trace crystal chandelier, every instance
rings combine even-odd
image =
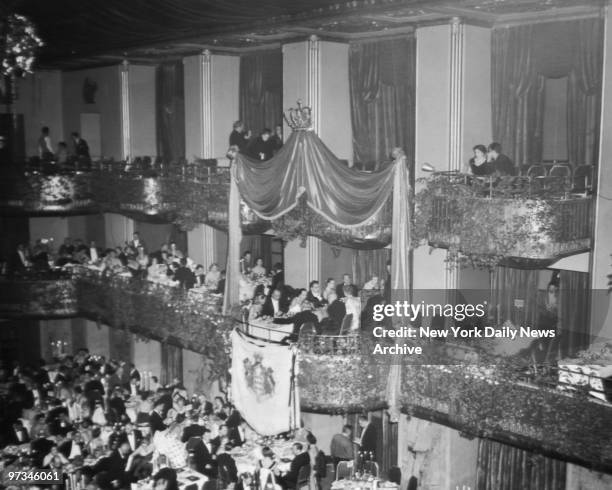
[[[1,58],[0,73],[7,77],[15,78],[24,76],[31,73],[38,49],[43,45],[42,40],[37,36],[35,27],[30,20],[23,16],[18,14],[11,14],[0,21],[0,54]]]

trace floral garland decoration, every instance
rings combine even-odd
[[[3,20],[1,29],[2,33],[1,43],[2,55],[1,69],[4,76],[15,77],[21,77],[32,73],[32,69],[38,49],[44,45],[43,41],[37,36],[35,27],[31,21],[22,15],[16,14],[10,14]]]

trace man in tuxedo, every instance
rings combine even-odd
[[[229,433],[229,438],[231,443],[235,446],[242,446],[247,440],[246,432],[247,424],[245,420],[241,418],[239,425],[230,428]]]
[[[137,250],[139,246],[142,246],[146,251],[146,246],[144,242],[140,237],[139,232],[134,232],[133,235],[133,239],[129,242],[129,246],[135,250]]]
[[[294,489],[298,481],[299,472],[302,467],[310,464],[310,458],[308,453],[304,448],[303,444],[299,442],[294,442],[292,449],[295,456],[291,462],[289,471],[283,475],[280,475],[278,481],[284,489]]]
[[[261,161],[266,161],[272,158],[275,148],[275,144],[271,137],[271,129],[265,128],[260,135],[260,136],[255,139],[248,148],[250,156],[254,159]]]
[[[344,298],[345,296],[344,291],[344,287],[347,286],[352,286],[352,280],[350,275],[346,273],[344,274],[343,275],[343,282],[337,285],[336,290],[336,291],[338,298]]]
[[[193,437],[202,437],[204,433],[205,429],[202,425],[198,424],[199,417],[198,413],[194,411],[191,415],[191,423],[183,429],[182,437],[181,438],[181,442],[186,442]]]
[[[102,459],[92,467],[92,471],[96,476],[99,485],[103,488],[123,488],[128,482],[128,475],[125,471],[130,451],[129,444],[125,439],[119,442],[117,449],[113,450],[110,455]]]
[[[261,312],[262,316],[275,317],[285,312],[284,311],[281,305],[282,292],[278,289],[274,289],[269,297],[265,301]]]
[[[362,415],[359,418],[359,425],[361,428],[361,434],[359,438],[354,441],[359,447],[359,451],[363,453],[371,453],[374,457],[376,453],[376,448],[377,438],[376,429],[366,416]]]
[[[154,408],[150,415],[150,423],[152,434],[158,431],[162,431],[166,429],[166,425],[164,423],[164,402],[162,399],[158,399],[155,403]]]
[[[17,420],[12,424],[12,428],[9,432],[7,437],[7,441],[9,444],[18,445],[30,442],[30,437],[21,420]]]
[[[233,457],[228,452],[232,450],[233,446],[231,443],[225,443],[220,446],[216,455],[216,461],[218,473],[218,478],[225,488],[230,484],[235,484],[238,480],[238,473],[235,461]]]
[[[323,307],[327,302],[323,297],[321,293],[321,289],[319,281],[315,280],[310,282],[309,286],[309,290],[307,294],[306,300],[312,304],[315,309]]]
[[[340,330],[341,324],[343,319],[346,314],[346,307],[344,302],[340,300],[335,292],[333,292],[328,295],[329,305],[327,309],[328,317],[326,323],[326,329],[335,333]]]
[[[10,273],[13,274],[17,273],[20,274],[24,272],[32,266],[31,262],[28,255],[28,251],[26,246],[22,244],[19,244],[15,253],[11,261],[10,268]]]
[[[229,137],[229,146],[237,146],[240,152],[244,153],[247,148],[251,135],[251,131],[246,132],[244,123],[238,119],[233,125],[233,130]]]
[[[174,279],[179,282],[179,286],[184,289],[190,289],[194,287],[196,281],[195,274],[187,266],[187,259],[183,257],[180,260],[180,267],[175,271]]]
[[[82,455],[82,449],[80,443],[80,434],[78,437],[76,431],[72,430],[66,434],[66,438],[58,447],[59,452],[63,454],[68,460],[72,460],[77,457]]]
[[[207,476],[212,479],[217,477],[216,464],[210,442],[210,432],[205,428],[203,435],[191,437],[186,444],[186,450],[189,456],[188,460],[192,469]]]
[[[140,430],[135,429],[134,425],[130,422],[125,425],[125,428],[120,440],[126,440],[130,447],[131,452],[135,451],[140,445],[143,438],[143,436]]]
[[[487,160],[492,163],[495,173],[502,176],[512,176],[516,174],[515,166],[509,157],[502,153],[502,147],[500,143],[496,142],[492,142],[488,147]]]

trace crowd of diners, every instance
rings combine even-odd
[[[158,490],[172,488],[163,485],[176,481],[176,471],[185,467],[207,476],[219,488],[244,488],[272,482],[273,488],[294,489],[301,466],[310,465],[313,480],[324,478],[329,458],[318,448],[315,436],[306,428],[277,436],[288,440],[294,456],[285,471],[279,471],[279,457],[267,442],[252,430],[238,411],[220,395],[211,400],[201,393],[189,393],[177,378],[163,387],[155,376],[149,376],[145,384],[138,369],[132,364],[89,354],[85,348],[75,354],[54,360],[50,365],[40,360],[36,365],[0,364],[0,441],[2,468],[6,471],[17,471],[28,468],[51,469],[73,476],[81,488],[109,490],[124,488],[148,478],[165,482]],[[331,448],[333,460],[353,459],[352,446],[363,441],[368,448],[372,447],[373,428],[364,416],[362,439],[345,441],[351,434],[349,425],[335,438]],[[231,452],[235,447],[257,443],[261,449],[255,472],[239,474]]]
[[[362,295],[358,286],[354,284],[350,274],[344,273],[341,280],[330,277],[323,282],[316,280],[311,281],[306,288],[295,288],[285,283],[281,264],[276,264],[269,273],[264,266],[262,258],[253,259],[251,252],[247,250],[240,259],[240,270],[242,275],[241,290],[241,297],[245,305],[245,316],[248,321],[263,320],[271,324],[293,324],[293,333],[287,338],[295,341],[302,326],[310,323],[317,333],[333,335],[344,334],[355,334],[372,328],[373,322],[371,312],[375,305],[390,300],[390,261],[386,263],[387,275],[383,280],[374,274],[360,289],[367,295]],[[362,296],[368,299],[362,302]]]
[[[103,249],[93,241],[87,241],[77,238],[65,238],[64,242],[55,250],[53,241],[49,239],[37,239],[33,245],[20,244],[7,265],[7,274],[12,275],[26,274],[30,272],[44,272],[54,268],[68,268],[73,265],[80,265],[97,270],[104,274],[113,275],[121,274],[185,289],[202,288],[217,294],[222,294],[225,286],[225,271],[214,263],[206,268],[200,264],[196,264],[186,253],[179,249],[174,241],[162,244],[157,250],[150,252],[138,232],[134,232],[132,239],[121,246]]]

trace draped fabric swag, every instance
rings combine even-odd
[[[349,57],[349,74],[354,161],[366,164],[388,161],[393,147],[402,147],[411,163],[414,159],[415,109],[416,52],[416,40],[414,35],[398,39],[355,43],[350,46]]]
[[[274,130],[275,125],[282,124],[282,53],[280,49],[276,49],[244,55],[240,57],[240,118],[256,137],[265,127]]]
[[[593,18],[581,20],[497,28],[493,30],[491,55],[492,77],[492,127],[494,140],[501,142],[504,152],[518,165],[538,163],[542,160],[545,86],[546,79],[568,77],[567,110],[568,155],[571,165],[595,164],[598,156],[603,49],[603,18]]]
[[[580,350],[589,346],[589,323],[588,321],[590,306],[590,294],[599,294],[598,290],[590,293],[589,274],[580,272],[563,270],[560,275],[559,303],[560,335],[560,347],[559,358],[572,357]]]
[[[157,154],[165,160],[172,161],[185,157],[185,133],[183,65],[182,61],[163,63],[157,68],[156,77],[157,85],[156,96],[157,128]]]
[[[526,490],[566,490],[566,462],[542,456],[522,449],[485,439],[479,439],[478,448],[477,475],[477,490],[513,490],[517,489]]]

